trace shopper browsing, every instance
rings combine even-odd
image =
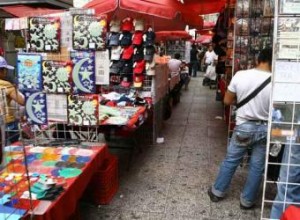
[[[173,56],[175,57],[171,59],[168,61],[168,67],[171,73],[179,73],[182,63],[180,59],[181,57],[179,53],[177,53]]]
[[[240,196],[240,207],[243,209],[251,209],[254,205],[261,182],[264,170],[266,151],[267,123],[268,118],[271,88],[270,80],[271,80],[272,49],[263,49],[258,56],[258,64],[256,68],[237,72],[232,79],[224,98],[224,103],[227,105],[236,104],[237,108],[236,115],[236,126],[234,130],[227,150],[227,154],[220,167],[219,173],[214,184],[208,189],[208,194],[212,202],[218,202],[224,198],[236,169],[241,162],[248,149],[252,148],[252,153],[249,166],[248,177]]]
[[[16,88],[11,82],[7,81],[8,75],[8,70],[12,70],[15,68],[12,66],[8,65],[6,60],[2,57],[0,55],[0,89],[5,91],[7,104],[6,113],[3,108],[0,112],[5,112],[5,114],[6,130],[8,131],[7,135],[7,139],[8,143],[11,143],[18,140],[18,121],[16,120],[13,107],[11,107],[12,103],[12,101],[14,101],[18,104],[23,106],[25,105],[25,101],[24,97]]]

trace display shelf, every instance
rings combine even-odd
[[[282,0],[275,1],[274,32],[273,55],[273,81],[271,105],[272,110],[269,117],[269,132],[267,146],[267,154],[274,152],[276,144],[281,144],[283,148],[283,158],[275,163],[267,156],[266,159],[266,173],[270,165],[280,167],[282,176],[270,182],[265,175],[264,179],[262,205],[261,219],[265,220],[283,218],[282,215],[288,206],[295,205],[299,205],[299,200],[295,199],[297,192],[300,188],[299,183],[295,181],[295,174],[299,173],[299,162],[298,153],[300,149],[300,125],[299,121],[300,111],[300,102],[299,97],[294,94],[298,89],[300,83],[299,72],[300,67],[299,58],[300,32],[299,25],[300,6],[299,2]],[[275,198],[269,196],[271,190],[274,190],[275,186],[279,193]],[[273,210],[278,210],[272,212],[269,210],[271,205]]]

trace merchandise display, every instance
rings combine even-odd
[[[93,52],[82,52],[75,51],[71,52],[71,58],[73,63],[72,80],[72,89],[74,94],[78,94],[95,93],[95,53]]]
[[[18,54],[17,61],[17,74],[18,88],[22,91],[40,91],[43,89],[42,78],[42,70],[41,66],[42,58],[39,54]]]
[[[25,97],[26,104],[25,106],[26,114],[28,122],[32,123],[33,124],[38,124],[40,125],[47,124],[47,109],[46,104],[47,106],[46,94],[42,92],[38,91],[27,91],[24,93]]]
[[[0,200],[1,201],[0,216],[9,216],[13,212],[17,220],[30,210],[32,211],[37,218],[41,215],[45,218],[49,218],[54,214],[57,219],[64,219],[71,215],[77,202],[92,176],[101,166],[101,162],[107,157],[107,147],[101,143],[99,146],[89,147],[82,147],[78,146],[74,147],[47,147],[33,146],[29,145],[24,147],[16,145],[12,146],[6,146],[4,149],[4,156],[7,164],[5,169],[1,170],[0,175],[0,187],[2,192]],[[44,212],[38,214],[38,210],[45,206],[45,201],[51,202],[44,208]],[[24,162],[24,149],[26,153],[26,166]],[[70,194],[73,199],[69,200]],[[26,170],[28,168],[28,179]],[[7,219],[14,219],[13,216]]]
[[[69,95],[68,100],[68,120],[69,124],[76,125],[80,125],[93,126],[98,125],[98,102],[99,98],[98,95],[87,95],[75,96]]]
[[[73,49],[78,50],[104,50],[106,45],[105,46],[106,38],[106,32],[107,20],[106,16],[96,16],[98,17],[91,15],[74,15],[73,18]]]
[[[59,18],[51,17],[30,17],[28,19],[29,35],[28,33],[29,41],[29,50],[32,52],[59,52],[60,50],[60,30],[61,26]]]
[[[42,65],[43,87],[46,93],[70,93],[71,91],[71,87],[70,78],[71,80],[72,67],[71,63],[58,61],[44,61],[43,60]]]

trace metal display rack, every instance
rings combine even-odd
[[[271,161],[269,156],[266,159],[266,174],[270,166],[280,168],[279,178],[275,180],[271,180],[265,175],[264,180],[261,219],[265,220],[274,219],[274,215],[271,215],[272,206],[279,206],[278,210],[283,213],[289,205],[293,205],[300,206],[300,201],[291,200],[291,196],[295,195],[300,188],[300,183],[295,177],[295,173],[299,172],[299,160],[297,152],[300,146],[299,137],[300,123],[299,119],[300,111],[300,99],[299,95],[300,87],[300,79],[299,75],[300,65],[299,61],[300,55],[299,49],[300,45],[300,31],[299,27],[300,19],[300,6],[299,2],[280,0],[275,2],[274,32],[273,71],[273,87],[271,103],[271,110],[269,120],[269,131],[267,147],[267,155],[278,155],[283,154],[282,161],[280,158],[277,162]],[[275,196],[280,188],[281,196]]]

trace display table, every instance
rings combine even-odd
[[[85,159],[85,163],[81,161],[80,164],[85,164],[80,169],[82,173],[75,177],[65,177],[65,180],[62,185],[64,190],[54,201],[46,201],[40,200],[39,204],[34,208],[33,212],[35,216],[34,219],[49,220],[64,220],[69,219],[76,210],[77,204],[93,175],[97,171],[108,154],[107,145],[101,145],[103,146],[92,147],[87,149],[75,148],[69,148],[68,156],[66,153],[66,148],[59,148],[45,147],[43,153],[35,153],[41,149],[36,149],[33,147],[26,147],[26,151],[28,163],[28,169],[30,173],[39,173],[39,175],[44,174],[48,176],[52,175],[53,176],[57,169],[62,169],[57,167],[57,164],[51,166],[51,161],[57,160],[56,161],[73,163],[79,159],[81,153],[89,154],[88,159]],[[8,170],[17,168],[15,159],[8,163],[8,165],[6,169],[2,171],[2,176],[4,171],[8,173],[14,170]],[[21,196],[22,192],[19,187],[15,197]],[[23,176],[24,175],[23,170],[19,168],[19,170]],[[10,155],[18,155],[15,153],[9,152]],[[40,155],[35,157],[38,159],[32,159],[34,155]],[[30,214],[28,214],[26,219],[30,219]],[[60,173],[57,178],[62,178]],[[13,164],[10,169],[10,163]],[[42,213],[41,210],[45,210]]]

